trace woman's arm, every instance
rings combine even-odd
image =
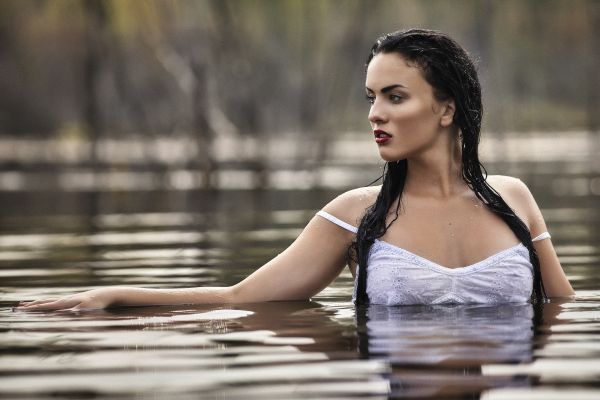
[[[103,288],[95,289],[62,297],[39,300],[26,303],[20,303],[17,309],[22,310],[83,310],[100,309],[112,307],[123,306],[166,305],[202,303],[225,303],[230,302],[229,288],[216,287],[200,288],[165,289],[150,289],[134,287],[111,286]]]
[[[576,295],[564,272],[550,238],[533,242],[534,247],[539,258],[542,280],[546,294],[549,298],[558,297],[567,297]],[[548,231],[544,218],[533,196],[527,187],[523,182],[519,181],[522,186],[522,196],[527,207],[528,214],[529,228],[533,238],[543,233]]]
[[[515,178],[498,176],[491,177],[495,187],[500,192],[502,196],[527,225],[533,238],[547,231],[547,227],[539,207],[529,189],[521,180]],[[545,239],[533,242],[534,247],[539,259],[543,285],[547,296],[551,298],[556,297],[567,297],[576,295],[562,268],[550,238]]]
[[[236,285],[229,287],[206,287],[175,289],[150,289],[116,286],[96,289],[55,299],[45,299],[19,305],[18,310],[45,310],[68,309],[76,310],[93,309],[121,306],[164,305],[213,303],[242,303],[287,300],[306,300],[318,293],[337,277],[346,264],[348,249],[353,238],[353,234],[316,215],[308,224],[297,239],[283,252]],[[323,209],[344,219],[357,208],[353,203],[355,196],[344,194],[331,202]]]

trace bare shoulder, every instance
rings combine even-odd
[[[491,175],[487,177],[487,182],[497,191],[502,195],[504,193],[512,195],[524,195],[530,193],[528,188],[524,182],[517,178],[509,176],[499,175]]]
[[[353,189],[343,193],[334,199],[323,208],[323,210],[331,214],[344,221],[356,226],[358,225],[366,210],[368,208],[374,203],[380,191],[381,186],[372,186]]]
[[[499,175],[491,175],[487,177],[487,181],[502,197],[506,202],[528,226],[531,229],[533,223],[539,217],[540,213],[539,208],[529,189],[525,183],[519,179],[514,177]]]
[[[544,218],[540,209],[526,184],[519,179],[506,176],[494,175],[496,176],[488,176],[487,181],[503,198],[528,227],[532,238],[548,231]],[[545,291],[548,297],[569,297],[575,294],[561,266],[555,250],[550,239],[546,238],[532,243],[533,244],[538,256]]]

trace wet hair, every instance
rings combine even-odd
[[[377,54],[398,53],[410,64],[419,68],[424,78],[433,88],[433,93],[438,101],[453,99],[455,104],[453,123],[457,128],[462,151],[462,177],[480,201],[504,221],[528,250],[533,270],[533,281],[532,302],[543,302],[546,298],[543,286],[538,258],[533,246],[529,229],[504,200],[486,181],[487,172],[479,160],[478,153],[482,116],[481,88],[474,63],[464,49],[455,41],[445,34],[436,31],[417,29],[412,29],[387,34],[377,39],[367,59],[366,67]],[[351,247],[351,252],[358,264],[358,272],[356,298],[356,305],[368,304],[369,300],[366,290],[368,257],[370,249],[376,239],[382,237],[398,217],[408,166],[407,159],[385,163],[383,171],[381,189],[374,204],[368,208],[359,225],[356,239]],[[395,201],[395,217],[386,225],[386,217]]]

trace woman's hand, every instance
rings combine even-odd
[[[118,299],[117,295],[120,289],[119,287],[107,287],[105,288],[95,289],[79,293],[58,298],[43,299],[30,302],[21,303],[15,308],[18,310],[28,311],[49,310],[73,310],[71,311],[102,309],[106,308],[116,303]]]

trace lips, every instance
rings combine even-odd
[[[392,135],[382,130],[376,130],[373,132],[375,139],[376,143],[380,144],[384,143],[388,141],[392,138]]]

